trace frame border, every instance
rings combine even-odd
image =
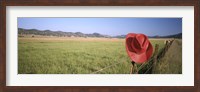
[[[0,1],[0,92],[17,92],[22,91],[27,92],[40,92],[59,91],[63,92],[68,91],[78,92],[93,91],[107,91],[105,92],[114,91],[112,92],[118,91],[133,92],[131,91],[150,92],[154,91],[158,92],[162,91],[163,92],[167,91],[174,92],[200,92],[200,59],[199,61],[200,53],[199,49],[200,47],[200,32],[199,28],[200,22],[199,14],[200,2],[199,0],[147,0],[149,1],[143,0],[42,0],[44,1],[36,0],[4,0]],[[108,87],[104,86],[102,87],[98,86],[92,87],[88,86],[84,87],[80,86],[49,86],[6,86],[6,6],[194,6],[194,59],[194,86],[137,86],[129,87],[121,86],[117,87],[111,86]]]

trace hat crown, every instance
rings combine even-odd
[[[148,46],[147,37],[145,35],[141,34],[137,34],[132,40],[131,38],[132,42],[130,43],[131,47],[129,48],[133,49],[130,51],[132,51],[139,54],[145,52]]]
[[[144,35],[140,34],[138,34],[137,36],[136,34],[136,39],[141,43],[143,43],[144,42],[146,37]]]
[[[146,36],[142,34],[138,34],[137,36],[136,34],[136,41],[137,41],[140,48],[143,49],[147,49],[148,45],[147,38]]]
[[[148,41],[148,37],[146,35],[142,34],[129,33],[126,37],[126,49],[128,54],[132,61],[139,63],[145,62],[146,61],[151,57],[153,50],[153,48],[149,40]]]

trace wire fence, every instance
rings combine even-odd
[[[121,62],[123,61],[116,63],[105,67],[96,71],[91,73],[91,74],[95,74],[109,68],[117,65],[124,62]]]
[[[102,71],[117,65],[123,63],[125,61],[121,61],[121,62],[116,63],[105,67],[94,72],[90,73],[91,74],[95,74]],[[141,65],[140,66],[138,69],[139,72],[145,65],[150,64],[148,63],[154,59],[152,58],[146,63],[144,63]]]
[[[146,74],[153,68],[155,62],[152,61],[154,60],[152,59],[157,58],[155,59],[159,61],[165,54],[169,48],[172,44],[174,40],[173,39],[170,43],[166,43],[164,48],[160,51],[156,53],[157,55],[154,54],[151,58],[151,59],[147,61],[149,62],[144,63],[139,66],[139,68],[137,68],[137,71],[141,71],[146,65],[150,65],[150,67],[143,73]],[[102,71],[117,65],[124,62],[125,61],[121,61],[121,62],[116,63],[105,67],[96,71],[91,73],[91,74],[95,74]]]

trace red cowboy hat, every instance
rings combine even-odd
[[[133,62],[138,63],[142,63],[148,61],[152,55],[153,51],[153,48],[147,36],[143,34],[139,34],[129,33],[126,37],[126,50],[129,56]]]

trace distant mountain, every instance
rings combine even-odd
[[[116,35],[118,36],[113,36],[113,38],[126,38],[126,35]]]
[[[44,30],[30,29],[28,29],[18,28],[18,34],[21,35],[36,35],[51,36],[66,37],[100,37],[107,38],[111,38],[111,36],[107,35],[103,35],[98,33],[86,34],[79,32],[68,32],[58,31]]]
[[[182,33],[178,33],[178,34],[171,35],[163,36],[155,35],[157,36],[147,36],[150,38],[182,38]]]
[[[57,31],[45,30],[29,29],[18,28],[18,35],[36,35],[51,36],[66,37],[95,37],[110,38],[124,38],[127,36],[125,35],[119,35],[115,36],[103,35],[99,33],[86,34],[79,32],[69,32]],[[178,34],[163,36],[155,35],[157,36],[147,36],[150,38],[182,38],[182,33],[178,33]]]
[[[157,35],[153,36],[148,36],[148,38],[182,38],[182,33],[178,33],[178,34],[171,35],[161,36]],[[112,36],[115,38],[126,38],[126,35],[119,35],[117,36]]]

